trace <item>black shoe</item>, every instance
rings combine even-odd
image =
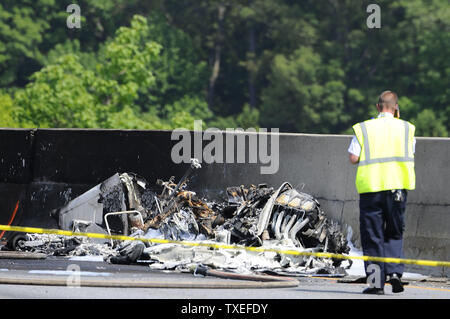
[[[391,275],[389,280],[388,283],[390,283],[392,286],[392,292],[395,293],[399,293],[404,291],[403,285],[400,279],[397,274],[392,274],[394,275]]]
[[[371,294],[380,295],[384,295],[384,289],[382,288],[369,287],[369,288],[364,289],[362,293],[365,294]]]

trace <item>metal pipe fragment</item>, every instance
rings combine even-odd
[[[277,218],[277,219],[275,227],[275,235],[276,239],[281,239],[281,233],[280,229],[281,223],[283,219],[285,211],[281,211]]]
[[[271,223],[271,229],[273,234],[275,234],[275,229],[277,218],[279,214],[279,210],[276,210],[273,215]]]
[[[289,222],[286,226],[284,231],[283,232],[282,238],[284,239],[288,239],[289,237],[289,233],[293,226],[295,221],[296,221],[298,215],[296,214],[297,215],[293,215],[289,221]]]
[[[281,226],[280,230],[281,234],[283,234],[290,219],[291,219],[292,215],[287,214],[285,218],[284,218],[282,223]]]
[[[309,218],[307,218],[303,220],[301,219],[298,220],[289,233],[289,238],[294,242],[298,242],[299,245],[302,246],[298,240],[296,238],[297,233],[309,222]]]

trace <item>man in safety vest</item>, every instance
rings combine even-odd
[[[415,127],[411,123],[399,119],[398,99],[397,94],[391,91],[385,91],[379,97],[378,103],[376,104],[379,114],[377,118],[364,121],[353,126],[354,136],[348,150],[350,162],[358,165],[356,176],[356,188],[360,196],[360,226],[361,242],[364,255],[369,256],[403,258],[403,243],[404,219],[407,195],[407,190],[413,190],[415,186],[414,156],[415,148]],[[401,279],[404,268],[404,264],[391,263],[365,262],[367,278],[372,280],[370,287],[364,290],[363,293],[370,294],[384,294],[384,286],[386,281],[392,285],[392,291],[396,293],[404,291]]]

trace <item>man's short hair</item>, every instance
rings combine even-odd
[[[395,109],[395,107],[398,103],[398,97],[396,93],[392,91],[385,91],[381,93],[378,100],[378,104],[383,108]]]

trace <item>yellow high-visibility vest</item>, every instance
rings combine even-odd
[[[361,146],[361,151],[355,182],[358,193],[366,193],[397,189],[406,189],[410,190],[415,189],[415,179],[414,162],[413,143],[415,130],[415,126],[408,122],[396,118],[384,117],[368,120],[354,125],[353,129],[358,140]]]

